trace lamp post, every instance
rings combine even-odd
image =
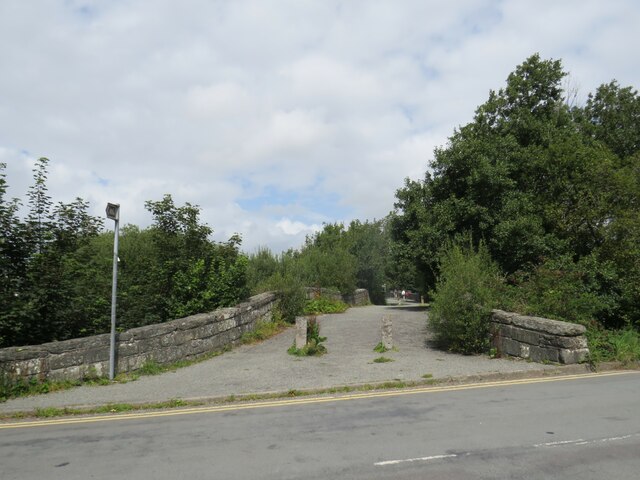
[[[117,281],[118,249],[119,227],[119,214],[120,204],[107,203],[106,212],[107,218],[115,221],[114,236],[113,271],[112,278],[111,321],[110,344],[109,371],[109,379],[114,380],[115,364],[115,340],[116,318],[116,303]]]

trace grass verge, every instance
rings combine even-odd
[[[174,399],[167,401],[142,404],[129,404],[125,403],[111,404],[87,408],[54,408],[54,407],[38,409],[28,412],[19,412],[0,416],[0,420],[11,420],[31,418],[48,418],[66,416],[75,416],[95,414],[113,414],[137,411],[153,410],[223,404],[292,398],[311,396],[398,389],[434,385],[441,382],[446,383],[448,379],[437,380],[433,379],[419,381],[389,381],[376,384],[368,384],[352,386],[341,386],[328,388],[303,390],[292,389],[286,392],[276,393],[238,395],[231,395],[206,401],[202,400],[190,400]]]

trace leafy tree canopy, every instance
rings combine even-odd
[[[594,255],[599,263],[614,262],[620,279],[625,274],[637,279],[640,271],[638,248],[638,204],[640,197],[640,156],[638,149],[640,122],[640,98],[631,87],[621,87],[614,81],[598,88],[583,107],[568,107],[561,83],[566,74],[559,60],[543,60],[536,53],[509,75],[504,88],[490,92],[488,100],[477,109],[472,122],[455,131],[446,146],[436,149],[430,170],[421,181],[407,180],[403,188],[399,189],[390,228],[397,262],[412,262],[416,270],[415,281],[424,292],[434,288],[438,273],[437,257],[445,243],[469,232],[477,244],[484,241],[492,257],[507,275],[533,271],[547,260],[570,257],[575,261]],[[621,282],[600,285],[607,295],[623,298],[617,305],[615,316],[638,322],[639,309],[637,291],[632,291]]]

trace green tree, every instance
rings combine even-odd
[[[349,251],[345,236],[345,232],[343,224],[325,224],[323,230],[307,238],[305,245],[297,259],[297,265],[301,272],[301,276],[308,286],[330,288],[337,288],[342,294],[351,293],[356,287],[356,260]]]
[[[443,245],[469,231],[476,244],[484,240],[491,255],[506,274],[517,276],[521,272],[531,272],[547,260],[569,258],[575,263],[587,258],[596,259],[588,264],[594,273],[608,271],[615,264],[616,274],[600,276],[599,294],[609,298],[595,315],[612,326],[619,317],[633,323],[638,321],[638,291],[621,280],[624,276],[638,278],[639,265],[636,247],[629,242],[637,243],[639,183],[637,93],[629,88],[619,88],[615,82],[599,88],[584,107],[568,108],[560,83],[566,74],[559,60],[544,60],[534,54],[508,76],[505,88],[490,93],[488,100],[478,108],[472,122],[456,130],[445,147],[436,149],[430,172],[422,181],[408,181],[397,193],[396,209],[390,221],[394,255],[405,262],[413,259],[416,271],[416,281],[424,291],[432,288],[438,277],[439,266],[436,260]],[[574,268],[564,263],[569,273]],[[569,274],[560,278],[574,278]]]
[[[349,225],[345,233],[347,248],[356,261],[356,287],[367,289],[372,302],[376,304],[385,304],[385,288],[387,281],[386,275],[389,250],[389,240],[384,221],[363,222],[354,219]]]

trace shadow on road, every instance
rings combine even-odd
[[[391,310],[403,310],[412,311],[426,311],[430,308],[429,307],[428,305],[410,304],[406,304],[402,305],[386,305],[385,308]]]

